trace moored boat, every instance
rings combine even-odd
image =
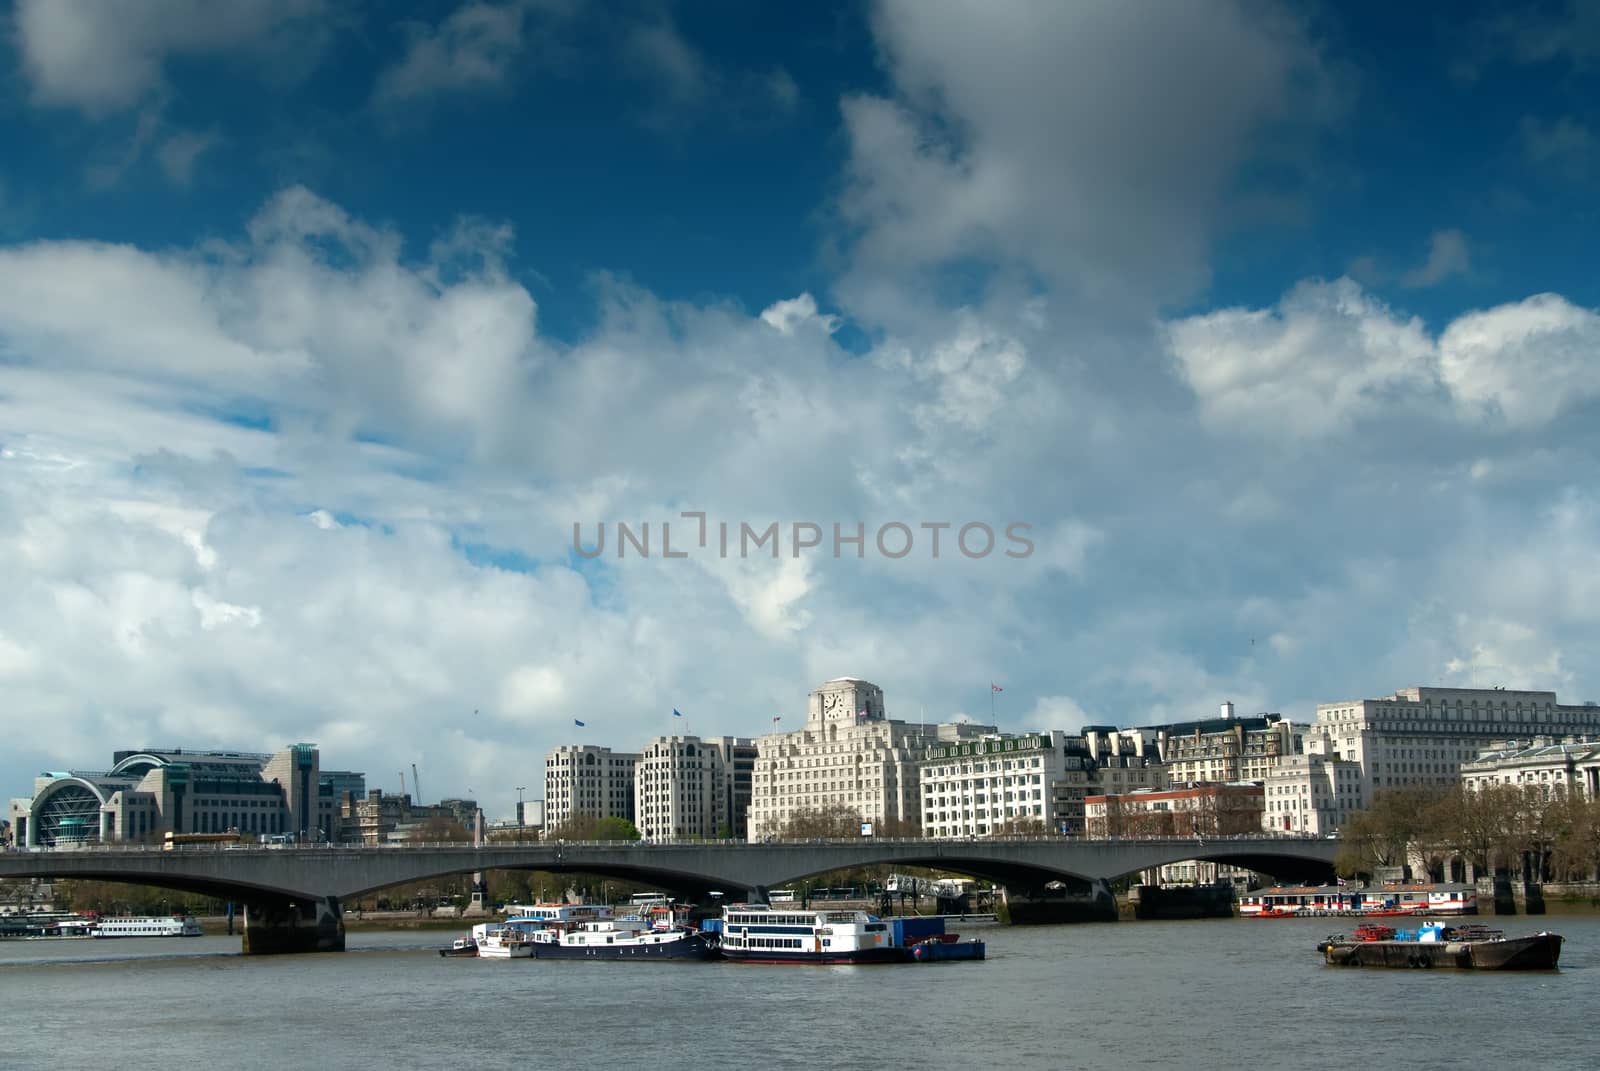
[[[1331,885],[1315,886],[1284,886],[1255,890],[1240,895],[1238,911],[1241,918],[1449,916],[1477,914],[1477,893],[1474,885],[1457,883],[1367,886]]]
[[[726,907],[721,922],[721,951],[724,958],[740,962],[850,964],[924,962],[984,958],[984,942],[972,940],[961,942],[958,935],[945,933],[942,917],[880,919],[860,910],[799,910],[787,905],[735,904]]]
[[[1546,931],[1508,939],[1503,932],[1476,925],[1455,926],[1434,922],[1412,930],[1398,930],[1385,926],[1362,926],[1353,937],[1331,936],[1317,945],[1329,966],[1404,968],[1441,968],[1483,970],[1547,970],[1557,968],[1563,936]]]
[[[481,937],[476,937],[476,952],[479,958],[492,959],[532,958],[533,954],[533,937],[520,929],[508,926],[500,926],[487,929]]]
[[[684,926],[667,923],[657,924],[638,915],[620,918],[597,919],[566,927],[552,927],[532,933],[529,938],[533,958],[543,959],[630,960],[677,960],[704,961],[719,958],[714,937]]]
[[[457,938],[449,948],[442,948],[438,950],[441,957],[476,957],[478,953],[478,942],[473,936]]]
[[[94,936],[100,938],[131,937],[148,937],[203,936],[203,931],[198,921],[191,916],[176,916],[137,917],[133,916],[109,917],[101,916],[92,931]]]

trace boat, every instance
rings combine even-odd
[[[442,948],[438,950],[441,957],[476,957],[478,953],[478,944],[475,938],[469,936],[457,938],[449,948]]]
[[[533,956],[533,937],[521,929],[508,926],[499,926],[487,929],[482,936],[476,938],[476,953],[479,958],[492,959],[506,959],[529,958]]]
[[[1353,936],[1332,935],[1316,946],[1329,966],[1405,968],[1445,968],[1479,970],[1555,970],[1564,937],[1546,930],[1522,937],[1507,938],[1502,931],[1492,930],[1480,924],[1449,925],[1444,923],[1427,923],[1414,930],[1399,930],[1383,925],[1360,926]]]
[[[1476,886],[1460,883],[1371,886],[1326,885],[1318,886],[1283,886],[1246,892],[1239,896],[1239,916],[1243,918],[1374,917],[1446,916],[1478,914]]]
[[[198,921],[191,916],[178,916],[137,917],[133,916],[111,917],[101,917],[93,928],[93,936],[102,938],[125,937],[149,937],[202,936],[203,931]]]
[[[847,964],[907,962],[908,955],[903,945],[895,941],[888,924],[861,910],[798,910],[790,906],[775,907],[765,904],[728,904],[722,916],[721,952],[724,958],[738,962]]]
[[[719,958],[715,936],[669,921],[655,922],[638,914],[619,918],[587,920],[570,926],[550,927],[533,933],[529,939],[534,959],[632,960],[644,959],[705,961]]]
[[[30,940],[53,939],[76,939],[92,937],[96,917],[69,913],[41,912],[0,915],[0,939],[21,939]]]

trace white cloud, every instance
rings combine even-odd
[[[1258,138],[1268,126],[1287,119],[1315,122],[1322,83],[1318,60],[1300,26],[1269,6],[1234,4],[1144,6],[1031,3],[996,6],[945,0],[889,0],[879,6],[874,26],[897,95],[848,98],[843,107],[850,142],[849,183],[840,205],[854,234],[855,288],[869,288],[876,273],[898,274],[965,260],[1019,264],[1104,305],[1133,305],[1185,294],[1206,277],[1205,250],[1242,164],[1261,148]]]
[[[483,91],[507,84],[516,73],[516,65],[528,46],[527,34],[530,15],[537,9],[553,9],[559,5],[530,3],[525,0],[511,0],[503,3],[469,2],[456,9],[436,26],[419,23],[408,24],[409,41],[404,57],[379,74],[374,92],[374,103],[383,108],[393,109],[411,105],[420,99],[453,92]]]
[[[163,69],[170,58],[238,53],[273,57],[275,67],[280,56],[296,53],[303,60],[319,48],[324,10],[321,0],[231,0],[225,4],[201,0],[143,0],[132,18],[125,5],[111,0],[77,0],[68,4],[45,0],[20,0],[14,19],[23,65],[36,104],[75,108],[94,118],[135,107],[163,87]]]
[[[1458,229],[1447,229],[1434,232],[1431,237],[1429,255],[1424,264],[1402,276],[1401,284],[1409,288],[1417,288],[1433,286],[1450,276],[1465,273],[1470,269],[1470,258],[1465,237]]]
[[[1497,416],[1512,426],[1529,427],[1550,421],[1565,407],[1600,395],[1600,314],[1574,306],[1557,295],[1546,294],[1459,317],[1449,325],[1439,340],[1440,363],[1443,379],[1468,412]]]
[[[1209,423],[1247,434],[1268,434],[1310,439],[1328,436],[1388,412],[1433,413],[1464,420],[1491,419],[1507,426],[1525,428],[1550,422],[1566,407],[1600,396],[1600,367],[1590,358],[1600,340],[1600,317],[1555,295],[1540,295],[1457,317],[1435,340],[1417,318],[1404,318],[1346,278],[1333,282],[1307,281],[1286,294],[1275,310],[1225,309],[1173,322],[1167,328],[1169,347]]]
[[[839,328],[838,317],[819,314],[815,300],[808,291],[795,298],[775,302],[760,314],[761,320],[784,335],[791,335],[809,325],[815,325],[830,334]]]
[[[1380,407],[1388,399],[1426,393],[1436,378],[1434,345],[1419,319],[1403,319],[1349,279],[1303,282],[1283,298],[1277,310],[1225,309],[1180,320],[1168,326],[1169,345],[1181,372],[1198,397],[1203,417],[1211,424],[1249,434],[1316,438],[1333,434]]]

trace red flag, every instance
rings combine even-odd
[[[991,688],[993,692],[1003,692],[1003,688],[997,684],[991,683]]]

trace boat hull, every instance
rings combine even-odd
[[[723,948],[722,957],[734,962],[769,964],[803,964],[848,965],[910,962],[912,957],[909,949],[897,946],[883,946],[862,949],[818,952],[792,951],[764,948],[746,950]]]
[[[1437,968],[1483,970],[1548,970],[1557,968],[1563,938],[1558,934],[1542,933],[1523,937],[1499,940],[1422,942],[1406,941],[1327,941],[1322,946],[1326,964],[1333,966],[1421,969]]]
[[[910,947],[911,957],[915,962],[964,961],[984,960],[985,956],[985,942],[978,940],[948,942],[942,941],[925,941]]]
[[[539,959],[586,960],[668,960],[707,961],[719,958],[718,949],[703,937],[697,934],[673,941],[602,945],[564,945],[552,942],[532,941],[533,957]]]

